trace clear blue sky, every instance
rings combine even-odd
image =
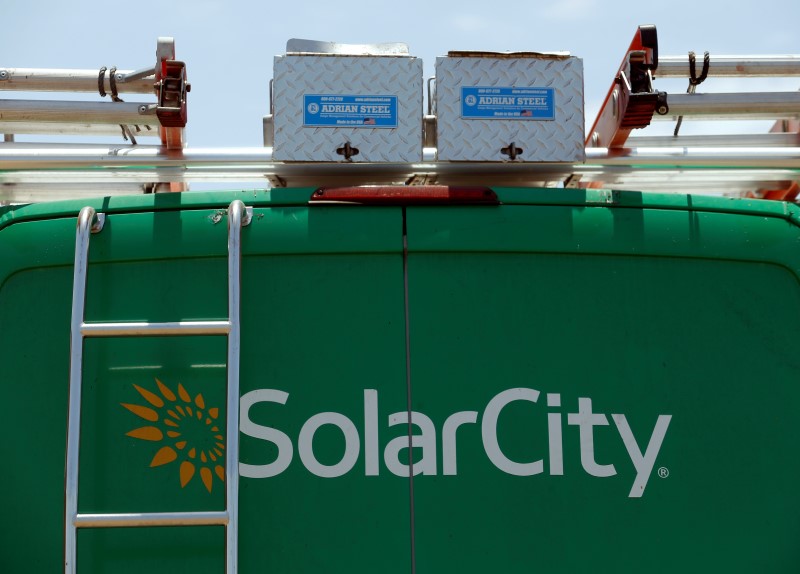
[[[187,140],[190,147],[258,146],[262,144],[261,117],[268,112],[268,82],[272,75],[273,55],[284,52],[287,39],[294,37],[355,43],[400,41],[408,43],[412,54],[424,60],[426,77],[432,75],[435,57],[454,49],[533,51],[566,50],[584,59],[587,120],[590,125],[638,24],[657,24],[662,55],[709,50],[713,54],[800,53],[800,2],[796,0],[738,0],[734,2],[670,0],[665,2],[578,0],[508,3],[468,0],[459,3],[411,0],[395,3],[374,1],[349,3],[312,0],[287,2],[199,0],[121,1],[3,0],[4,27],[0,39],[0,66],[96,68],[115,65],[124,70],[153,65],[157,36],[164,35],[175,37],[178,59],[186,61],[191,87]],[[791,80],[790,89],[800,88],[796,80]]]

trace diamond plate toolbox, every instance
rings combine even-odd
[[[409,56],[306,54],[287,54],[275,57],[273,89],[274,119],[274,158],[279,161],[372,162],[419,162],[422,158],[422,60]]]
[[[438,160],[446,161],[581,162],[585,160],[584,134],[583,64],[581,59],[562,54],[465,52],[451,52],[445,57],[437,58],[435,103],[437,119]]]

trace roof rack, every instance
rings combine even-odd
[[[16,141],[16,135],[75,136],[119,136],[131,146],[110,148],[121,154],[126,149],[141,149],[138,139],[157,138],[159,150],[174,152],[185,147],[184,129],[187,119],[186,93],[191,89],[186,77],[186,64],[175,59],[175,47],[173,37],[160,37],[157,41],[155,65],[134,71],[103,67],[97,70],[75,69],[0,68],[0,91],[32,93],[37,92],[54,92],[70,94],[95,92],[100,98],[110,97],[108,101],[0,99],[0,132],[3,136],[0,146],[0,180],[8,189],[0,193],[0,201],[26,201],[24,188],[37,186],[35,173],[43,165],[36,165],[33,174],[15,173],[12,157],[21,150],[47,155],[47,150],[58,149],[80,154],[94,146],[82,144],[20,143]],[[84,194],[93,187],[88,179],[73,189],[73,183],[60,184],[61,176],[56,174],[52,185],[44,186],[41,200],[52,195],[69,196],[80,189]],[[119,94],[154,94],[155,101],[126,102]],[[165,182],[164,189],[178,192],[187,188],[182,182]],[[142,191],[141,185],[128,191]],[[151,187],[160,185],[156,180]]]
[[[797,198],[800,163],[800,92],[697,93],[696,89],[707,77],[757,78],[764,85],[763,78],[800,77],[800,56],[712,56],[706,51],[701,65],[693,51],[684,56],[659,57],[655,26],[640,26],[623,61],[586,140],[587,148],[605,149],[607,160],[602,167],[612,168],[617,157],[638,158],[644,165],[639,169],[624,170],[600,169],[591,174],[577,174],[569,183],[574,186],[632,189],[696,191],[703,192],[718,189],[725,195],[791,200]],[[732,134],[712,131],[697,135],[679,135],[683,118],[734,121],[770,120],[774,122],[768,133],[746,133]],[[652,136],[632,136],[632,130],[646,128],[652,120],[666,120],[676,123],[672,135]],[[668,94],[653,87],[657,78],[687,78],[690,86],[685,94]],[[685,158],[702,159],[698,165],[686,165]],[[669,157],[675,157],[675,164],[671,166]],[[713,126],[713,121],[703,125]]]
[[[23,143],[7,136],[0,146],[0,202],[27,202],[91,195],[110,195],[187,189],[189,182],[228,182],[264,180],[270,186],[465,184],[565,187],[606,187],[625,190],[710,194],[795,201],[800,189],[800,92],[700,93],[697,88],[710,77],[755,78],[756,87],[768,84],[764,79],[800,76],[800,56],[659,56],[655,26],[640,26],[586,139],[584,162],[538,163],[517,161],[441,161],[437,154],[435,109],[421,120],[424,145],[420,162],[374,162],[340,161],[306,162],[276,161],[266,128],[264,148],[186,148],[182,129],[186,122],[186,66],[174,60],[174,44],[171,39],[159,39],[156,67],[136,72],[120,71],[108,75],[88,70],[0,70],[0,89],[25,90],[98,91],[98,77],[104,81],[99,92],[159,93],[157,103],[89,102],[0,102],[1,133],[120,133],[122,126],[140,125],[140,132],[127,128],[137,138],[149,127],[160,134],[160,146]],[[681,134],[683,120],[727,119],[745,126],[740,134],[730,135],[710,127],[730,124],[704,120],[702,134]],[[659,79],[684,78],[690,83],[687,93],[669,93],[655,89]],[[648,135],[653,128],[643,129],[660,120],[674,124],[672,135]],[[772,120],[760,133],[753,133],[752,120]],[[301,52],[314,51],[313,44],[305,43]],[[339,45],[335,45],[337,53],[349,53]]]

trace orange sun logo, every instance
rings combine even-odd
[[[133,404],[119,403],[125,408],[142,419],[152,424],[131,430],[126,435],[140,440],[165,443],[154,455],[149,467],[161,466],[181,459],[179,471],[181,487],[185,487],[195,476],[198,466],[200,477],[208,492],[212,492],[213,480],[212,469],[219,479],[224,482],[225,473],[223,452],[225,448],[224,439],[216,422],[219,415],[219,408],[206,408],[203,396],[198,393],[193,400],[182,384],[178,384],[178,396],[160,380],[155,379],[160,395],[134,384],[135,389],[152,407]]]

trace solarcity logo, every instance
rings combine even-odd
[[[196,474],[198,467],[201,481],[210,494],[213,487],[213,473],[221,482],[225,479],[224,438],[217,423],[219,408],[207,408],[202,394],[191,396],[181,383],[177,385],[178,396],[165,384],[156,378],[157,393],[136,385],[132,385],[148,405],[121,403],[122,406],[149,424],[134,429],[125,434],[130,437],[155,443],[159,446],[150,463],[150,467],[158,467],[180,460],[178,475],[182,489],[187,486]]]
[[[362,433],[350,418],[338,412],[324,412],[313,415],[303,425],[297,439],[297,449],[301,462],[310,473],[325,478],[335,478],[352,471],[358,460],[363,444],[365,476],[378,476],[380,471],[378,400],[378,390],[364,389],[364,424]],[[240,476],[251,478],[265,478],[277,476],[288,468],[294,457],[294,444],[289,436],[280,430],[254,422],[250,416],[250,408],[259,403],[286,405],[290,394],[276,389],[258,389],[242,395],[240,403],[240,430],[244,435],[274,444],[278,453],[272,462],[260,465],[239,463]],[[540,391],[529,388],[512,388],[499,393],[489,400],[482,414],[480,423],[482,446],[489,461],[501,471],[515,476],[531,476],[545,472],[545,458],[527,462],[514,461],[505,454],[498,438],[498,419],[509,404],[519,401],[539,403]],[[636,472],[629,497],[643,496],[672,417],[664,414],[658,416],[644,451],[639,447],[644,442],[636,439],[624,414],[610,414],[611,419]],[[607,415],[593,412],[592,398],[579,397],[576,412],[567,413],[566,424],[578,427],[579,440],[578,453],[584,472],[593,477],[610,477],[618,474],[614,464],[601,464],[595,460],[595,427],[610,426]],[[423,458],[413,465],[413,474],[437,475],[439,467],[437,431],[432,420],[423,413],[411,411],[410,420],[422,433],[412,435],[411,446],[421,448]],[[552,410],[561,408],[561,394],[549,392],[546,396],[547,413],[546,424],[548,451],[548,475],[563,475],[563,413]],[[441,474],[453,476],[458,474],[456,442],[457,429],[466,424],[477,424],[479,413],[475,411],[460,411],[448,416],[441,429]],[[338,427],[344,437],[344,451],[339,462],[329,465],[320,463],[313,450],[314,435],[324,425]],[[400,452],[409,446],[409,436],[400,436],[389,441],[383,452],[383,461],[388,471],[398,476],[409,476],[411,469],[401,460]],[[408,425],[410,413],[403,411],[388,415],[388,426]]]

